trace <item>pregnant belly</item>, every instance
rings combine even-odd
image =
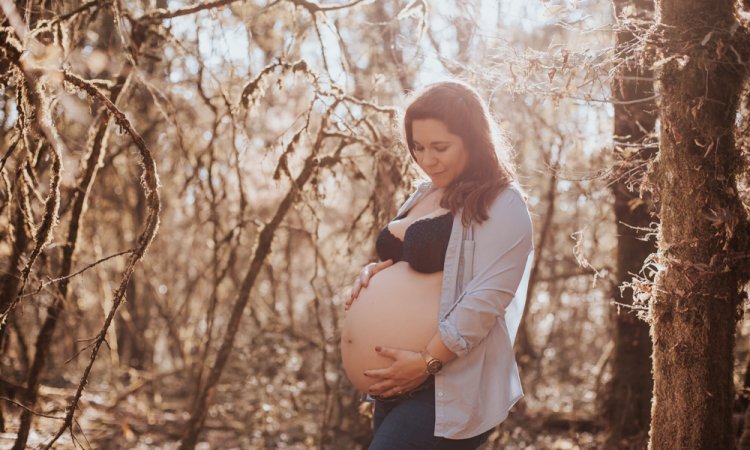
[[[436,332],[439,312],[440,294],[443,272],[425,274],[414,271],[406,262],[399,262],[375,275],[370,281],[368,287],[362,290],[345,315],[341,336],[341,350],[344,369],[352,384],[360,390],[365,392],[376,379],[363,376],[363,372],[368,369],[388,367],[393,360],[379,355],[374,351],[375,345],[417,351],[422,350]]]

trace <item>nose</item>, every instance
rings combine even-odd
[[[422,160],[422,165],[426,167],[430,167],[434,165],[437,161],[437,159],[434,154],[431,150],[427,149],[424,153]]]

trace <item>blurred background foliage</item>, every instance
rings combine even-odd
[[[521,184],[526,188],[536,234],[537,266],[518,350],[526,395],[492,436],[487,448],[600,448],[607,430],[598,413],[611,376],[612,326],[619,281],[615,273],[617,239],[611,185],[625,175],[616,170],[612,79],[641,43],[635,40],[630,51],[615,51],[616,16],[610,2],[481,0],[316,2],[303,0],[197,2],[145,0],[120,2],[16,1],[18,14],[32,32],[23,57],[44,72],[63,68],[94,85],[111,99],[118,82],[123,91],[114,103],[144,140],[157,166],[161,201],[158,232],[127,282],[121,305],[112,300],[126,270],[127,256],[106,257],[137,247],[149,209],[141,182],[141,157],[127,129],[112,122],[82,213],[71,265],[68,291],[59,291],[66,243],[103,103],[67,82],[49,83],[43,89],[62,145],[59,217],[2,332],[3,448],[15,441],[23,405],[49,417],[34,417],[27,444],[34,447],[52,439],[89,362],[91,346],[112,306],[119,306],[89,376],[69,433],[61,435],[56,445],[101,448],[177,448],[203,395],[208,407],[197,448],[365,448],[370,436],[369,409],[343,375],[338,348],[339,323],[352,280],[364,264],[375,259],[374,238],[420,177],[400,141],[399,112],[407,92],[435,80],[455,77],[477,86],[513,145]],[[42,223],[54,173],[52,150],[19,119],[19,76],[6,64],[0,80],[0,124],[3,180],[0,195],[0,246],[5,302],[10,303],[35,242],[34,230]],[[28,375],[45,318],[56,304],[63,310],[48,346],[35,403],[28,404]],[[742,386],[747,331],[743,321],[737,348],[737,385]],[[264,229],[271,235],[269,254],[259,254]],[[225,341],[232,349],[224,366],[217,364]],[[241,315],[235,335],[228,331],[238,304]],[[629,185],[636,192],[642,172],[634,171]],[[628,23],[637,32],[650,24],[635,19]],[[651,133],[640,145],[654,147]],[[13,39],[6,31],[3,47]],[[212,367],[220,377],[211,382]]]

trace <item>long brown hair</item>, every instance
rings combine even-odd
[[[510,161],[512,149],[500,133],[492,119],[486,104],[474,88],[464,83],[456,81],[444,81],[429,85],[412,95],[404,114],[403,120],[405,140],[411,155],[415,161],[412,125],[414,120],[431,119],[438,120],[445,124],[450,133],[460,136],[468,152],[468,160],[465,169],[446,187],[440,202],[440,206],[449,210],[454,216],[462,209],[462,221],[465,226],[474,221],[480,223],[488,219],[488,209],[495,197],[507,186],[516,179],[514,167]],[[498,150],[502,152],[502,162],[498,155]]]

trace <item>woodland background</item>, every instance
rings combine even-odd
[[[338,330],[352,279],[374,255],[374,238],[420,177],[399,139],[398,114],[406,93],[432,81],[454,77],[477,86],[512,143],[535,226],[536,257],[525,318],[516,345],[526,396],[492,435],[486,448],[645,448],[653,404],[652,448],[730,448],[742,435],[749,383],[747,318],[749,174],[746,6],[732,1],[537,1],[488,0],[315,2],[311,0],[125,1],[0,0],[0,315],[0,448],[365,448],[370,438],[369,413],[339,367]],[[672,273],[684,278],[667,290]],[[679,241],[672,232],[694,233]]]

